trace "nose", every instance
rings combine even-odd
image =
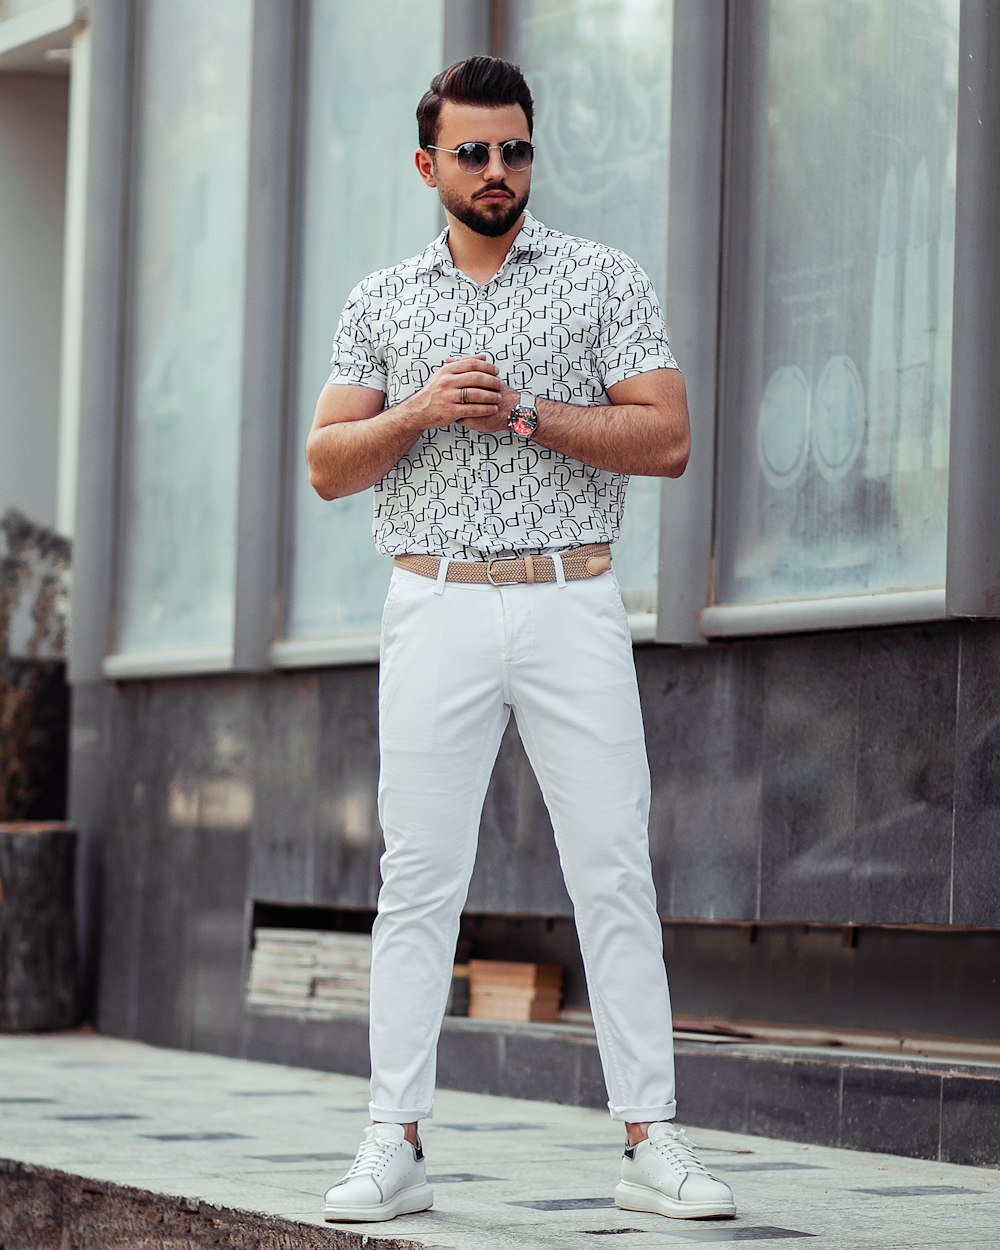
[[[502,181],[506,177],[507,169],[503,161],[499,147],[490,149],[489,156],[489,161],[487,166],[483,172],[484,179],[489,182]]]

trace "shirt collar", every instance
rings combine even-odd
[[[451,257],[447,244],[448,226],[423,250],[419,257],[416,269],[416,274],[429,273],[444,267],[447,263],[451,263]]]
[[[511,258],[522,258],[539,253],[543,250],[543,237],[547,231],[543,224],[533,217],[528,210],[525,210],[522,226],[514,240],[509,254]]]
[[[516,259],[523,259],[531,255],[542,251],[542,239],[547,229],[525,209],[522,225],[514,239],[504,264]],[[448,231],[447,225],[438,236],[420,254],[416,268],[416,274],[429,273],[454,264],[447,243]]]

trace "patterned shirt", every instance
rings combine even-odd
[[[528,213],[498,273],[482,286],[456,268],[447,245],[447,229],[419,255],[368,276],[351,291],[334,338],[330,383],[360,385],[384,391],[390,407],[415,394],[448,357],[483,354],[493,362],[506,385],[541,398],[593,408],[593,420],[608,420],[600,411],[610,403],[606,390],[621,380],[653,370],[677,368],[666,338],[658,300],[647,275],[631,258],[616,249],[549,229]],[[628,476],[596,468],[510,433],[479,433],[454,424],[427,430],[374,487],[373,535],[377,549],[387,555],[411,552],[472,560],[500,554],[537,553],[618,538]]]

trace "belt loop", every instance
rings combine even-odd
[[[436,579],[435,594],[439,595],[443,594],[447,577],[449,567],[451,560],[449,557],[441,557],[439,561],[439,566]]]
[[[566,582],[565,569],[563,563],[562,552],[556,552],[552,554],[552,558],[557,588],[565,588]]]
[[[532,585],[535,581],[534,559],[530,554],[523,557],[524,561],[526,582]]]

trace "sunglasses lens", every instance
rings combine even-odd
[[[468,173],[478,173],[485,169],[489,162],[489,148],[484,142],[468,142],[460,145],[456,152],[457,163],[460,169]]]
[[[506,166],[513,171],[519,171],[525,169],[533,162],[533,147],[530,142],[522,140],[510,140],[502,145],[502,157]]]

